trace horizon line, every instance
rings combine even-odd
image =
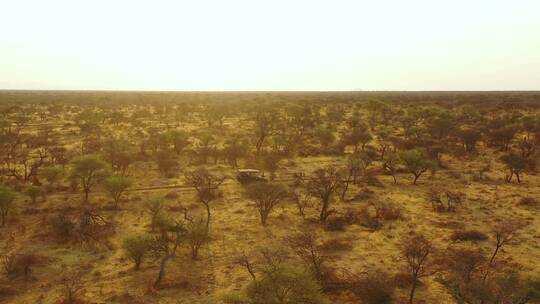
[[[421,93],[424,92],[452,92],[469,93],[482,92],[527,92],[532,93],[536,92],[540,93],[540,89],[528,89],[524,90],[514,89],[488,90],[490,89],[462,90],[167,90],[123,89],[8,89],[0,88],[0,92],[116,92],[120,93],[125,92],[154,93],[376,93],[399,92]]]

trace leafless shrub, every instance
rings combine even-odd
[[[482,241],[487,239],[488,237],[487,235],[477,230],[457,230],[451,235],[451,239],[454,241]]]
[[[244,267],[251,277],[252,279],[256,279],[257,274],[261,268],[274,268],[288,260],[289,256],[287,252],[281,248],[263,247],[248,253],[245,250],[234,258],[234,263],[243,267]]]
[[[244,251],[241,255],[237,256],[235,259],[235,263],[244,267],[248,272],[253,280],[257,279],[256,278],[254,267],[250,259]]]
[[[179,197],[179,196],[178,192],[174,191],[171,191],[167,193],[164,197],[164,198],[172,200],[178,199]]]
[[[332,214],[336,210],[330,207],[330,206],[334,196],[342,186],[342,176],[341,172],[332,166],[330,166],[317,170],[308,178],[307,189],[310,194],[320,200],[320,214],[319,218],[322,223]]]
[[[540,201],[538,199],[531,197],[523,197],[518,201],[518,205],[522,206],[535,207],[540,205]]]
[[[344,231],[346,227],[346,226],[350,224],[349,219],[345,216],[337,215],[339,216],[334,216],[327,219],[324,226],[325,230],[332,231]]]
[[[463,282],[470,282],[485,264],[486,259],[479,249],[471,249],[455,248],[448,251],[445,261],[445,267],[448,273],[448,279],[446,279],[456,283]]]
[[[371,190],[367,188],[364,188],[358,192],[353,198],[353,200],[359,200],[357,201],[367,200],[373,198],[375,195],[374,191]]]
[[[320,249],[326,251],[347,251],[352,250],[353,247],[350,240],[340,239],[333,238],[325,241],[320,245]]]
[[[403,209],[396,204],[391,202],[371,202],[359,211],[359,223],[363,226],[373,230],[378,230],[382,228],[385,221],[392,221],[399,220],[403,218]]]
[[[62,241],[63,241],[90,242],[100,243],[114,232],[114,228],[113,224],[105,219],[100,213],[93,209],[88,208],[84,208],[71,216],[66,213],[61,213],[51,220],[50,224],[54,234]]]
[[[518,241],[517,237],[520,230],[522,230],[527,224],[523,222],[515,220],[505,220],[498,223],[492,230],[492,234],[495,239],[495,246],[488,263],[483,279],[485,281],[489,275],[490,271],[495,265],[495,260],[498,255],[503,247],[514,244]]]
[[[61,279],[60,286],[60,290],[62,297],[62,304],[81,304],[85,302],[81,298],[81,294],[84,288],[81,279],[81,274],[74,272],[66,275]]]
[[[36,255],[29,253],[21,253],[17,254],[7,254],[2,257],[3,267],[6,274],[9,278],[15,278],[23,276],[24,280],[28,280],[32,271],[32,267],[40,263],[42,259]]]
[[[392,221],[399,220],[403,219],[404,214],[403,213],[403,209],[399,206],[396,204],[392,202],[376,202],[378,203],[373,203],[373,205],[376,210],[377,217],[378,217],[383,220],[388,221]]]
[[[297,256],[304,261],[304,262],[313,272],[318,281],[324,286],[327,274],[325,272],[326,268],[324,264],[327,258],[322,252],[320,246],[318,236],[312,231],[303,231],[291,236],[286,239],[287,243]]]
[[[360,298],[362,302],[360,303],[371,304],[389,304],[393,302],[393,296],[396,285],[394,283],[390,275],[383,271],[373,270],[368,273],[361,276],[355,276],[348,279],[349,283],[348,289]]]
[[[383,223],[381,219],[377,216],[377,210],[371,205],[369,205],[364,207],[360,210],[358,214],[359,216],[359,224],[373,231],[381,229],[383,227]]]
[[[422,235],[414,234],[413,235],[405,239],[402,244],[402,250],[401,252],[406,264],[406,270],[410,277],[412,282],[411,288],[409,294],[409,304],[413,304],[414,295],[420,279],[427,276],[434,274],[435,270],[431,255],[434,253],[435,249],[431,242]]]
[[[293,200],[297,208],[298,212],[300,216],[305,217],[305,209],[313,206],[313,197],[307,193],[293,192],[291,194]]]

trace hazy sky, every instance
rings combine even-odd
[[[528,0],[378,1],[254,0],[130,1],[110,0],[0,0],[0,89],[87,89],[160,90],[525,90],[540,90],[540,0]]]

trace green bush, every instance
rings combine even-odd
[[[330,303],[321,291],[321,287],[311,273],[305,269],[288,263],[281,263],[267,266],[245,289],[243,293],[237,294],[231,294],[224,297],[224,302],[228,304],[269,304],[302,303],[319,304]]]
[[[16,196],[16,192],[14,191],[9,187],[2,185],[0,185],[0,227],[4,226],[7,220],[8,215],[14,212],[15,208],[14,199],[15,201]]]
[[[136,234],[133,234],[124,239],[122,247],[126,254],[128,258],[130,258],[135,264],[135,270],[139,269],[142,262],[144,256],[147,254],[151,247],[151,243],[153,239],[151,235],[144,233],[140,233]]]

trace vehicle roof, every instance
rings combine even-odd
[[[260,172],[259,170],[255,169],[238,169],[238,172],[241,173],[256,173]]]

